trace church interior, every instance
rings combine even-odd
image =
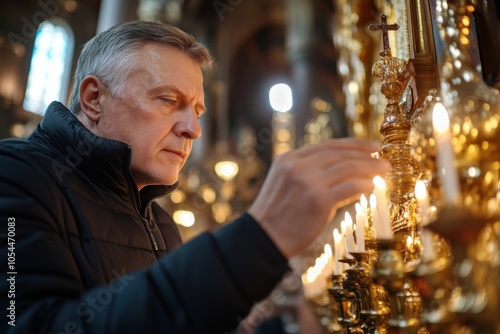
[[[119,23],[136,19],[171,23],[194,35],[213,55],[217,66],[204,75],[206,113],[200,120],[204,135],[193,145],[193,151],[180,176],[178,189],[157,202],[171,213],[185,241],[204,231],[217,229],[244,212],[256,196],[274,156],[327,139],[353,136],[380,142],[379,157],[391,161],[392,169],[375,188],[375,193],[339,210],[317,241],[304,254],[291,262],[294,271],[268,299],[257,305],[239,333],[500,333],[500,130],[500,2],[494,0],[19,0],[0,3],[0,138],[28,136],[42,119],[45,108],[54,100],[66,103],[72,88],[72,77],[82,45],[97,33]]]

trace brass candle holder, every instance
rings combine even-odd
[[[370,30],[382,30],[384,42],[380,60],[374,64],[372,71],[374,77],[380,79],[380,91],[388,99],[380,132],[383,136],[380,155],[393,165],[386,176],[389,219],[397,240],[375,240],[365,225],[366,253],[350,253],[354,259],[344,260],[352,265],[343,275],[333,276],[328,290],[337,313],[333,322],[342,325],[342,333],[463,333],[474,334],[491,333],[500,334],[500,188],[500,92],[485,85],[470,59],[470,51],[474,41],[469,37],[476,27],[471,25],[476,0],[436,0],[436,21],[440,27],[443,39],[443,60],[439,65],[440,91],[436,90],[416,109],[401,105],[402,97],[408,93],[414,72],[411,62],[392,57],[386,31],[398,29],[396,24],[389,25],[384,15],[381,25],[372,25]],[[460,200],[456,203],[445,202],[444,178],[436,172],[437,137],[430,120],[429,106],[436,101],[442,102],[447,109],[450,123],[450,136],[453,149],[453,167],[457,170]],[[417,203],[414,192],[416,179],[424,179],[429,187],[429,205],[433,212],[422,212],[431,223],[425,227],[436,233],[432,239],[432,247],[437,250],[434,258],[422,260],[421,219],[417,213]],[[408,136],[414,129],[419,138],[412,151]],[[412,241],[405,244],[400,242],[410,236]]]
[[[491,274],[495,269],[487,257],[478,257],[481,248],[480,237],[488,221],[472,214],[467,209],[446,207],[440,211],[436,220],[429,225],[431,229],[449,241],[452,255],[451,269],[454,280],[454,284],[450,299],[447,306],[454,319],[464,328],[468,328],[473,333],[497,333],[500,328],[498,317],[498,286],[497,277]]]
[[[328,291],[333,298],[337,302],[338,308],[338,321],[347,332],[348,333],[363,333],[363,331],[357,331],[357,327],[359,320],[356,313],[356,298],[354,293],[343,288],[342,279],[343,281],[342,275],[335,275],[332,277],[333,285]]]
[[[369,252],[352,252],[351,254],[357,262],[348,270],[348,275],[354,283],[352,285],[358,302],[359,318],[361,322],[361,328],[367,333],[383,334],[387,333],[386,321],[390,311],[389,305],[385,301],[384,295],[386,291],[381,291],[382,288],[378,285],[374,284],[371,274],[371,269],[368,264],[369,262]]]
[[[452,325],[455,320],[453,315],[448,309],[448,303],[452,289],[451,288],[453,283],[450,262],[450,258],[442,256],[437,256],[436,258],[426,261],[421,261],[412,273],[413,283],[423,300],[423,310],[421,318],[423,324],[430,334],[447,333],[451,333]]]
[[[327,280],[326,289],[323,293],[312,298],[308,299],[308,302],[319,321],[325,330],[327,334],[339,334],[344,333],[342,325],[338,322],[339,316],[339,312],[338,307],[336,303],[332,302],[331,295],[329,292],[333,287],[334,283],[333,282],[338,278],[333,278],[330,276]]]
[[[378,240],[379,247],[380,251],[378,259],[372,271],[374,282],[383,286],[389,294],[391,312],[387,324],[390,332],[395,331],[399,333],[418,333],[421,327],[420,318],[420,309],[421,302],[419,294],[413,289],[409,275],[410,271],[406,267],[404,262],[396,240]]]
[[[359,311],[359,305],[357,297],[352,286],[352,280],[348,275],[349,269],[345,271],[344,275],[332,275],[332,286],[328,291],[332,297],[337,302],[338,314],[338,323],[340,323],[345,330],[346,333],[354,333],[352,334],[364,333],[360,326]],[[352,265],[357,261],[352,258],[344,258],[339,260],[340,262]]]

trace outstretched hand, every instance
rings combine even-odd
[[[371,142],[352,138],[333,139],[314,145],[309,146],[278,156],[274,161],[267,177],[256,199],[247,212],[254,217],[268,234],[286,258],[290,258],[304,250],[319,234],[335,213],[337,209],[357,199],[362,193],[367,194],[373,191],[373,177],[387,172],[391,166],[388,161],[372,158],[371,153],[378,151],[379,146]]]

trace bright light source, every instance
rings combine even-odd
[[[440,103],[436,103],[434,107],[432,117],[434,128],[438,133],[442,133],[446,131],[449,131],[449,117],[447,111],[444,106]]]
[[[216,163],[214,168],[217,175],[222,179],[226,181],[229,181],[233,179],[237,174],[239,169],[237,164],[235,162],[231,161],[221,161],[217,163]]]
[[[195,221],[195,217],[193,213],[193,212],[186,210],[178,210],[173,213],[173,218],[175,222],[179,225],[186,227],[190,227],[194,225]]]
[[[282,83],[272,86],[269,92],[269,98],[271,106],[275,111],[282,112],[286,112],[290,110],[293,106],[292,93],[291,88],[287,84]]]

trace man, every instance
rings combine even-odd
[[[370,153],[378,149],[375,145],[353,139],[333,140],[283,155],[276,159],[256,200],[244,216],[214,233],[204,233],[182,247],[178,232],[171,218],[152,200],[174,189],[180,170],[190,153],[193,141],[202,135],[198,118],[204,113],[203,70],[211,66],[211,58],[206,49],[185,33],[171,26],[148,22],[133,22],[114,27],[90,40],[80,54],[69,110],[57,102],[50,105],[42,122],[29,138],[4,140],[0,144],[0,203],[2,269],[8,276],[0,282],[2,307],[8,313],[2,319],[2,332],[24,333],[223,333],[235,327],[255,303],[266,296],[288,270],[287,260],[306,248],[321,231],[337,206],[354,196],[372,191],[372,176],[388,171],[388,163],[371,158]]]

